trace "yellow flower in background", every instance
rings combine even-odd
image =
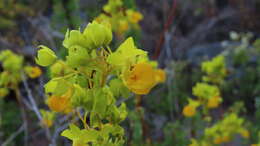
[[[127,15],[128,17],[130,22],[135,24],[139,22],[139,21],[143,19],[143,15],[140,13],[136,11],[130,10],[127,11]]]
[[[196,111],[196,107],[192,105],[186,105],[183,110],[183,115],[187,117],[191,117],[195,115]]]
[[[129,25],[127,21],[123,20],[122,20],[120,21],[119,22],[118,32],[119,34],[123,34],[129,29]]]
[[[222,136],[218,136],[214,139],[213,143],[216,144],[226,143],[230,141],[230,139],[231,141],[230,136],[226,136],[220,137]]]
[[[41,123],[43,126],[48,128],[52,126],[53,125],[53,121],[49,119],[42,119],[42,123]]]
[[[216,96],[209,98],[207,103],[207,107],[210,108],[217,108],[219,105],[221,101],[221,98],[219,96]]]
[[[37,66],[31,67],[33,66],[29,66],[25,67],[25,70],[27,74],[30,78],[35,78],[39,77],[42,73],[41,69]]]
[[[242,137],[248,139],[250,136],[250,134],[248,130],[244,129],[243,130],[242,129],[240,133]]]
[[[59,112],[68,113],[72,111],[72,108],[70,100],[71,92],[71,90],[68,90],[64,95],[60,96],[52,96],[48,98],[47,103],[49,107],[52,111]]]
[[[230,136],[223,136],[222,138],[222,142],[225,143],[230,141],[230,139],[231,141]]]
[[[220,138],[219,136],[215,138],[213,142],[215,144],[221,144],[223,142],[221,136]]]
[[[135,65],[134,65],[131,71],[128,72],[127,75],[124,76],[124,80],[127,87],[133,92],[137,94],[148,94],[149,92],[157,83],[162,82],[165,80],[165,75],[161,69],[160,71],[153,68],[152,65],[151,65],[147,63],[139,63]]]

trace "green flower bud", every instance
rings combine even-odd
[[[87,42],[91,47],[92,48],[97,48],[103,46],[107,46],[112,40],[112,33],[111,29],[107,26],[102,24],[100,24],[94,21],[94,22],[88,24],[83,33],[84,37],[85,36],[87,40],[86,44]]]
[[[84,48],[80,46],[75,45],[75,46],[70,47],[69,50],[68,56],[66,56],[66,61],[69,66],[74,67],[78,67],[84,65],[86,65],[86,61],[87,63],[89,59],[89,53],[88,55],[87,49]]]
[[[63,46],[68,49],[75,45],[90,49],[91,49],[91,47],[89,43],[88,42],[88,41],[84,36],[79,30],[70,30],[72,31],[67,30],[64,41],[63,42]]]
[[[38,50],[38,54],[36,59],[35,60],[37,64],[43,66],[47,66],[51,65],[56,61],[57,57],[54,52],[50,49],[48,47],[44,46],[40,45],[42,46],[39,46],[40,50]]]

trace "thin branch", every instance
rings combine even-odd
[[[39,108],[38,108],[33,96],[32,97],[32,93],[27,83],[24,73],[21,73],[22,81],[28,95],[28,98],[31,105],[32,110],[34,111],[36,115],[40,122],[41,120],[42,122],[42,117],[40,113]],[[50,132],[48,128],[46,128],[46,136],[48,139],[52,139],[51,138]]]
[[[175,18],[176,14],[177,0],[173,0],[172,4],[172,8],[170,9],[170,13],[166,22],[164,26],[163,32],[162,32],[158,41],[157,42],[155,50],[155,55],[154,53],[153,59],[157,59],[159,56],[161,51],[161,47],[163,46],[165,39],[165,34],[168,30],[169,32],[170,27],[173,22],[174,18]]]
[[[42,120],[42,117],[40,113],[36,103],[32,95],[31,90],[30,90],[24,75],[25,74],[21,73],[22,79],[23,84],[27,92],[28,96],[28,98],[32,107],[33,111],[35,112],[37,116],[40,121]]]
[[[24,124],[14,133],[4,142],[3,142],[2,146],[6,146],[16,138],[19,134],[25,130],[25,124]]]

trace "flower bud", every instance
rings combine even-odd
[[[94,21],[94,22],[88,24],[83,33],[83,34],[86,38],[86,43],[93,48],[97,48],[99,47],[108,45],[112,40],[112,33],[111,29],[107,26],[102,24],[100,24]]]
[[[36,59],[35,59],[37,64],[43,66],[47,66],[51,65],[56,61],[57,57],[53,51],[47,47],[45,46],[40,46],[38,47],[42,49],[38,50],[38,54]]]

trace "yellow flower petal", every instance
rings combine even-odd
[[[248,130],[244,129],[243,130],[242,129],[240,133],[242,137],[248,139],[250,136],[250,134]]]
[[[130,20],[128,20],[132,23],[137,23],[141,20],[143,19],[143,15],[141,13],[137,12],[133,12],[131,13],[130,14]]]
[[[216,137],[213,142],[215,144],[221,144],[223,142],[221,137]]]
[[[41,69],[37,66],[33,67],[28,67],[26,70],[26,72],[30,78],[35,78],[39,77],[42,73]]]
[[[231,141],[230,136],[223,136],[222,138],[222,142],[225,143],[230,141],[230,139]]]
[[[184,107],[183,111],[183,115],[187,117],[191,117],[195,115],[196,111],[196,107],[191,105],[188,105]]]
[[[149,93],[150,89],[155,86],[157,82],[156,79],[156,75],[155,71],[151,65],[147,63],[138,63],[138,65],[137,63],[126,77],[125,76],[126,85],[131,91],[137,94],[145,94]]]
[[[59,96],[52,96],[48,98],[47,103],[49,107],[52,111],[59,112],[68,113],[72,111],[71,102],[70,103],[71,90],[67,90],[69,91],[64,94],[65,95]]]

